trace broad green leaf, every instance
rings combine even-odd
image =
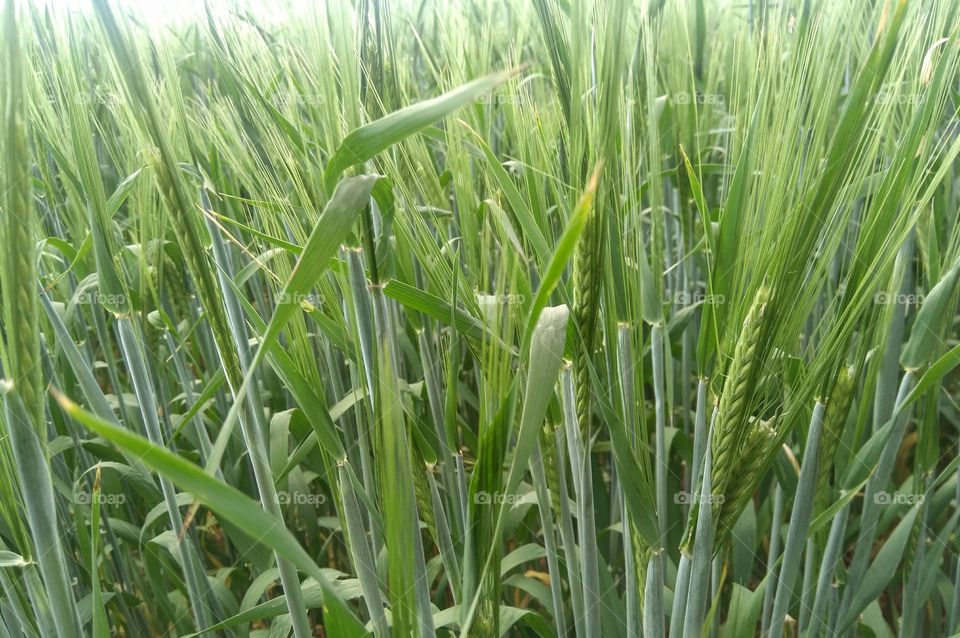
[[[506,494],[513,494],[519,483],[523,472],[527,467],[530,456],[537,442],[537,435],[543,423],[549,403],[555,392],[555,387],[562,360],[569,311],[565,305],[544,309],[533,332],[531,339],[527,378],[524,393],[520,425],[506,486]]]
[[[485,76],[435,98],[413,104],[354,130],[345,137],[327,165],[324,176],[324,182],[328,191],[332,191],[344,169],[364,162],[396,143],[436,122],[488,92],[514,75],[516,71],[506,71]]]
[[[960,364],[960,345],[952,348],[933,363],[921,377],[914,387],[907,396],[901,405],[900,410],[904,409],[922,396],[944,377]]]
[[[253,595],[259,596],[273,583],[280,579],[276,568],[270,568],[261,574],[263,580],[258,576],[251,588],[255,588],[250,598],[245,596],[239,612],[205,629],[205,631],[187,635],[181,638],[194,638],[203,634],[257,621],[270,619],[288,613],[285,596],[279,595],[263,603],[255,604],[256,600],[250,601]],[[349,587],[350,581],[333,580],[343,575],[335,570],[321,567],[321,571],[343,600],[349,601],[359,597],[358,588]],[[313,578],[308,578],[303,583],[302,589],[305,608],[315,609],[323,606],[323,590]]]
[[[841,491],[840,497],[820,514],[811,521],[808,531],[808,538],[812,536],[821,529],[828,526],[841,510],[849,504],[855,497],[859,495],[869,479],[869,475],[851,489],[845,489]]]
[[[30,562],[26,560],[21,556],[13,552],[6,550],[0,550],[0,568],[17,567],[21,567],[30,564]]]
[[[512,628],[519,623],[524,624],[538,636],[542,638],[556,638],[556,633],[542,617],[532,610],[513,607],[501,604],[499,608],[500,622],[500,638],[510,635]],[[434,622],[437,628],[459,629],[459,621],[461,610],[459,605],[444,609],[434,614]]]
[[[409,436],[402,405],[402,400],[389,345],[386,335],[380,335],[379,390],[381,415],[376,443],[381,451],[378,455],[378,467],[383,476],[391,478],[383,483],[383,512],[386,547],[389,559],[387,572],[393,631],[399,635],[418,636],[418,608],[416,592],[416,556],[419,546],[413,534],[419,534],[417,521]]]
[[[894,634],[892,633],[878,601],[874,601],[866,607],[861,616],[860,623],[861,630],[864,629],[871,633],[867,634],[858,631],[858,635],[870,635],[874,638],[894,638]]]
[[[275,482],[278,483],[303,461],[307,456],[318,445],[318,437],[311,432],[289,455],[281,470],[275,475]],[[348,392],[346,396],[331,408],[329,414],[331,422],[335,422],[349,409],[366,396],[366,390],[356,389]]]
[[[452,317],[457,330],[472,339],[481,340],[486,337],[493,338],[485,326],[475,317],[458,307],[454,308],[444,300],[432,294],[394,279],[389,282],[384,288],[384,294],[409,308],[425,314],[445,324],[449,324]]]
[[[133,186],[134,186],[137,178],[144,169],[140,168],[135,171],[122,180],[113,193],[109,197],[106,203],[106,207],[109,218],[113,218],[129,195]]]
[[[501,577],[505,576],[512,570],[526,562],[536,561],[545,558],[546,552],[542,545],[535,543],[528,543],[514,550],[502,559],[500,567],[501,569]]]
[[[760,586],[754,592],[737,583],[733,583],[731,599],[729,605],[726,622],[723,627],[723,633],[725,637],[735,638],[741,636],[754,636],[762,608],[765,586]]]
[[[211,210],[205,212],[209,215],[213,217],[218,221],[235,226],[243,231],[261,239],[275,248],[278,248],[297,256],[301,254],[303,250],[300,246],[273,236],[256,229],[224,215],[219,214]]]
[[[900,363],[905,369],[914,370],[921,368],[933,359],[937,352],[943,348],[945,336],[954,316],[957,283],[960,279],[960,261],[952,266],[949,270],[931,290],[921,305],[913,325],[910,336],[901,354]]]
[[[837,625],[839,630],[849,626],[871,602],[879,597],[893,578],[902,559],[920,507],[919,503],[912,507],[889,536],[877,554],[862,580],[861,585],[854,594],[852,601],[845,617],[840,620]]]

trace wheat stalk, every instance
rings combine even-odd
[[[822,512],[827,506],[830,500],[831,492],[829,485],[834,465],[834,460],[854,397],[855,386],[854,369],[849,367],[842,367],[826,407],[817,477],[815,491],[815,512]]]

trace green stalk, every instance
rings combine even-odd
[[[674,636],[683,635],[686,609],[688,605],[692,562],[691,558],[696,528],[690,521],[695,521],[700,501],[697,497],[700,493],[705,474],[704,459],[709,450],[707,446],[709,436],[716,419],[717,411],[714,407],[709,431],[707,428],[706,418],[708,382],[705,378],[701,378],[698,383],[695,423],[693,459],[690,485],[688,495],[690,500],[687,526],[682,544],[673,600],[669,635]]]
[[[671,609],[671,615],[669,629],[669,635],[674,636],[683,635],[684,617],[688,600],[690,577],[690,572],[692,565],[691,558],[685,553],[681,552],[678,563],[676,581]]]
[[[276,487],[273,479],[263,433],[268,430],[258,392],[246,394],[244,398],[248,409],[239,413],[240,428],[248,451],[258,493],[264,509],[271,514],[282,519],[282,513]],[[242,308],[228,279],[232,279],[233,271],[226,247],[218,230],[208,215],[206,221],[211,240],[227,323],[233,342],[235,355],[240,367],[233,371],[238,379],[251,368],[252,362],[246,325]],[[303,598],[302,588],[297,570],[291,563],[275,555],[295,638],[308,638],[312,633]],[[205,191],[201,191],[201,200],[205,210],[211,210]]]
[[[847,504],[840,510],[832,521],[825,548],[821,560],[817,583],[811,613],[811,619],[808,634],[809,638],[818,638],[826,628],[826,621],[830,599],[835,593],[835,585],[833,575],[837,566],[840,555],[843,550],[843,539],[850,508]]]
[[[377,412],[375,403],[378,389],[375,382],[376,368],[376,343],[374,335],[374,316],[370,292],[364,270],[360,247],[346,251],[349,281],[354,307],[355,320],[357,328],[357,340],[363,365],[362,373],[367,389],[367,407],[372,418],[376,418]],[[363,483],[368,492],[375,493],[376,476],[370,461],[371,455],[370,428],[366,427],[366,419],[357,418],[357,427],[360,463]],[[383,542],[374,531],[372,539],[374,555],[379,555]]]
[[[688,493],[692,495],[697,493],[699,482],[702,478],[703,466],[703,460],[705,455],[708,432],[707,427],[707,416],[709,381],[706,377],[702,377],[698,380],[693,439],[692,465],[689,473],[690,477],[688,487]],[[687,504],[688,511],[694,503],[694,500]],[[715,418],[716,411],[713,412]]]
[[[71,365],[72,371],[91,410],[101,418],[117,425],[119,422],[97,382],[90,365],[84,358],[67,329],[47,293],[41,292],[39,297],[47,318],[53,328],[57,341],[57,346],[63,353]]]
[[[566,417],[567,407],[575,402],[573,380],[570,365],[561,370],[560,386],[564,409],[564,427],[555,428],[554,439],[557,475],[558,499],[560,507],[560,531],[570,588],[571,606],[573,611],[575,634],[580,638],[588,636],[585,629],[584,593],[582,585],[581,566],[581,554],[575,539],[572,515],[569,505],[566,471],[568,455],[575,444],[569,444],[570,435],[566,426],[572,421]],[[576,467],[576,457],[571,455],[568,460],[571,467]],[[578,474],[574,471],[573,482],[577,482]]]
[[[537,446],[532,453],[529,463],[532,480],[537,494],[541,522],[549,574],[551,579],[551,598],[553,605],[552,613],[558,636],[567,636],[567,629],[562,587],[562,578],[559,565],[559,552],[554,521],[555,514],[551,508],[551,497],[547,483],[540,451],[541,445],[539,439]]]
[[[803,634],[809,625],[812,602],[811,598],[813,594],[813,580],[816,574],[816,545],[813,538],[808,538],[805,545],[804,564],[800,602],[800,615],[798,625],[798,632]]]
[[[621,520],[624,564],[624,604],[626,611],[626,627],[628,635],[639,635],[642,627],[641,593],[639,589],[639,577],[635,561],[635,536],[634,527],[625,503],[625,496],[620,488],[617,492],[619,499],[620,507],[623,512]]]
[[[764,592],[761,614],[761,636],[768,636],[775,589],[774,584],[778,577],[778,561],[780,554],[780,544],[781,538],[780,534],[783,517],[784,499],[784,492],[778,481],[774,488],[774,498],[771,518],[770,539],[766,565],[768,565],[767,583]]]
[[[581,573],[583,577],[584,597],[584,624],[588,635],[599,635],[601,630],[600,608],[602,596],[599,573],[600,565],[598,553],[597,532],[595,520],[594,493],[592,459],[592,443],[586,440],[579,468],[581,478],[580,483],[582,490],[577,496],[581,559]]]
[[[66,638],[79,637],[82,633],[76,602],[60,537],[61,528],[57,518],[51,471],[48,459],[44,393],[39,355],[40,333],[36,293],[35,246],[36,220],[32,196],[23,77],[23,69],[15,3],[11,0],[6,3],[4,14],[4,30],[6,45],[6,69],[3,96],[4,115],[2,201],[2,240],[5,247],[1,256],[0,287],[3,292],[3,317],[6,331],[5,370],[13,387],[4,397],[6,432],[16,465],[34,548],[21,548],[24,556],[31,552],[39,567],[58,635]]]
[[[81,627],[74,597],[69,584],[69,576],[61,545],[51,476],[43,444],[18,394],[11,392],[5,396],[5,418],[8,430],[8,437],[19,472],[29,526],[40,573],[43,579],[43,596],[49,600],[49,606],[58,636],[82,636]]]
[[[854,596],[864,576],[873,548],[880,511],[876,498],[877,493],[885,487],[889,478],[910,419],[910,409],[900,411],[882,451],[878,464],[866,484],[860,518],[860,530],[855,547],[853,558],[847,573],[847,583],[839,605],[838,618],[845,618]],[[907,370],[902,379],[895,404],[895,413],[914,385],[915,371]],[[842,633],[847,627],[837,627]]]
[[[17,622],[18,628],[22,634],[31,638],[39,636],[33,622],[29,616],[23,603],[21,593],[11,577],[11,570],[0,570],[0,588],[3,592],[5,597],[4,602],[8,604],[10,614]],[[49,618],[49,613],[41,615],[42,609],[34,608],[34,614],[38,620],[37,624],[45,623],[45,628],[54,631],[52,618]],[[28,581],[28,575],[36,569],[36,565],[26,565],[24,569],[24,577],[20,579],[20,585]],[[49,623],[44,622],[48,617]],[[5,550],[6,546],[0,545]]]
[[[946,631],[948,635],[960,628],[960,587],[954,588],[954,595],[950,604],[950,608],[948,616]],[[954,583],[960,583],[960,557],[957,557],[954,568]],[[960,468],[958,468],[955,492],[955,499],[960,504]]]
[[[662,638],[665,633],[663,595],[665,563],[665,535],[668,528],[667,513],[667,465],[665,437],[666,417],[664,378],[664,342],[661,324],[655,324],[651,330],[651,350],[655,404],[655,481],[657,517],[659,528],[660,546],[652,549],[647,572],[647,582],[644,595],[644,635],[653,638]]]
[[[665,630],[663,613],[664,608],[663,595],[664,571],[664,550],[655,550],[651,549],[646,569],[643,602],[643,636],[663,636]]]
[[[188,409],[194,408],[196,398],[192,386],[191,379],[183,359],[182,353],[175,343],[169,330],[164,330],[164,337],[184,393]],[[201,454],[201,460],[206,461],[209,457],[212,446],[208,433],[200,417],[193,418],[193,424]],[[217,477],[222,479],[222,474],[217,467]]]
[[[109,628],[99,576],[99,554],[98,543],[100,535],[100,507],[101,479],[100,468],[98,464],[91,494],[91,508],[90,531],[91,544],[90,551],[91,595],[91,604],[93,616],[92,621],[92,634],[94,638],[109,638]]]
[[[376,566],[362,521],[361,511],[354,492],[352,483],[346,472],[345,462],[340,461],[338,468],[344,513],[348,528],[349,547],[368,611],[372,621],[375,637],[380,638],[390,637],[390,633],[384,612],[376,570]]]
[[[453,511],[449,518],[454,522],[459,545],[465,533],[467,510],[467,491],[463,461],[463,455],[456,432],[457,426],[457,406],[458,396],[457,387],[459,376],[459,348],[455,341],[448,345],[446,380],[446,389],[444,411],[444,427],[451,449],[451,457],[444,461],[453,464],[453,485],[450,490],[449,497]]]
[[[826,408],[824,404],[817,401],[814,407],[806,442],[801,470],[794,503],[787,534],[770,624],[769,638],[782,638],[788,608],[796,594],[793,588],[799,568],[813,510],[814,491],[817,473],[824,413]]]
[[[444,460],[439,466],[444,486],[448,495],[453,495],[454,477],[449,461],[452,457],[452,451],[446,433],[442,393],[440,382],[439,367],[433,354],[432,344],[424,328],[417,330],[417,344],[422,366],[430,412],[435,428],[437,438],[439,458]]]
[[[375,382],[375,360],[374,318],[372,304],[367,280],[364,270],[362,255],[362,248],[356,247],[350,249],[342,250],[341,254],[346,256],[349,283],[353,298],[355,319],[358,336],[358,343],[369,400],[371,404],[374,396]]]
[[[641,630],[641,594],[639,590],[638,574],[634,560],[634,526],[624,502],[625,495],[618,485],[618,498],[623,514],[621,519],[623,543],[626,617],[628,635],[639,635]],[[637,422],[635,402],[635,379],[633,365],[633,353],[630,327],[624,323],[617,326],[617,362],[618,378],[621,391],[621,398],[623,421],[632,429]],[[631,443],[636,446],[635,440]]]
[[[713,434],[711,430],[704,461],[704,469],[698,504],[699,514],[697,520],[692,550],[689,589],[683,625],[683,638],[700,638],[704,619],[704,613],[709,587],[710,565],[713,554],[714,535],[713,513],[712,458],[712,442]]]
[[[435,635],[426,578],[426,573],[413,476],[412,455],[410,435],[403,412],[397,378],[399,372],[391,320],[381,284],[372,284],[371,288],[374,321],[378,335],[377,352],[378,409],[377,418],[380,455],[378,470],[379,485],[384,513],[386,549],[390,558],[388,570],[393,627],[394,633],[424,637]]]
[[[561,382],[565,427],[570,456],[570,464],[574,478],[574,488],[577,508],[579,561],[583,607],[583,623],[585,635],[590,636],[600,635],[600,592],[595,524],[594,519],[592,474],[591,441],[586,437],[578,419],[578,411],[582,407],[578,397],[574,397],[572,377],[568,368],[561,373]]]
[[[711,601],[719,601],[721,593],[721,574],[723,570],[723,558],[720,554],[716,554],[711,562],[710,581],[710,591]],[[710,628],[710,636],[713,638],[718,638],[720,626],[720,623],[715,621],[711,611],[709,611],[707,620]],[[711,602],[710,609],[714,609],[713,602]]]
[[[47,637],[57,635],[55,612],[51,610],[49,596],[41,579],[41,572],[32,565],[28,565],[25,570],[24,580],[29,599],[41,636]]]
[[[462,600],[462,579],[458,556],[454,548],[446,511],[434,474],[434,466],[427,466],[426,476],[431,492],[431,504],[436,514],[437,544],[455,604]]]
[[[153,389],[154,385],[149,369],[144,359],[141,341],[129,317],[117,317],[117,331],[123,356],[130,374],[130,380],[141,409],[142,420],[147,436],[152,443],[159,446],[165,445],[157,415],[158,407]],[[205,582],[207,578],[191,541],[186,540],[176,546],[183,566],[184,575],[197,628],[201,631],[212,623],[206,594],[210,591],[209,585]],[[183,529],[183,520],[176,499],[176,491],[173,485],[168,479],[161,477],[160,484],[171,530],[176,534],[180,534]]]
[[[824,421],[820,461],[818,465],[818,473],[815,490],[815,513],[819,514],[824,511],[829,504],[832,496],[830,481],[833,472],[834,462],[853,399],[855,388],[854,368],[845,367],[841,370],[827,405]]]
[[[910,541],[914,543],[914,550],[910,558],[910,569],[902,588],[902,612],[898,634],[898,638],[908,638],[923,634],[919,631],[922,618],[919,612],[923,606],[923,602],[919,598],[920,581],[924,578],[923,570],[928,537],[928,521],[929,509],[927,496],[930,492],[931,477],[928,475],[924,480],[923,500],[914,531],[915,538]]]
[[[895,405],[897,378],[900,368],[898,364],[903,343],[905,328],[906,304],[899,300],[915,291],[910,265],[914,252],[913,234],[911,234],[899,251],[896,259],[894,281],[897,285],[894,292],[898,296],[892,302],[884,338],[884,348],[878,372],[874,396],[873,428],[877,429],[887,421],[893,412]]]

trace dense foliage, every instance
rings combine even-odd
[[[957,297],[960,279],[959,5],[951,0],[638,0],[329,1],[206,5],[190,18],[158,25],[102,0],[83,10],[5,0],[0,61],[3,128],[0,215],[0,429],[0,636],[469,636],[614,637],[951,636],[960,631]]]

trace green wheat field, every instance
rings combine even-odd
[[[0,0],[0,637],[445,638],[915,638],[960,636],[960,1],[928,0],[212,0],[189,3],[41,0]]]

